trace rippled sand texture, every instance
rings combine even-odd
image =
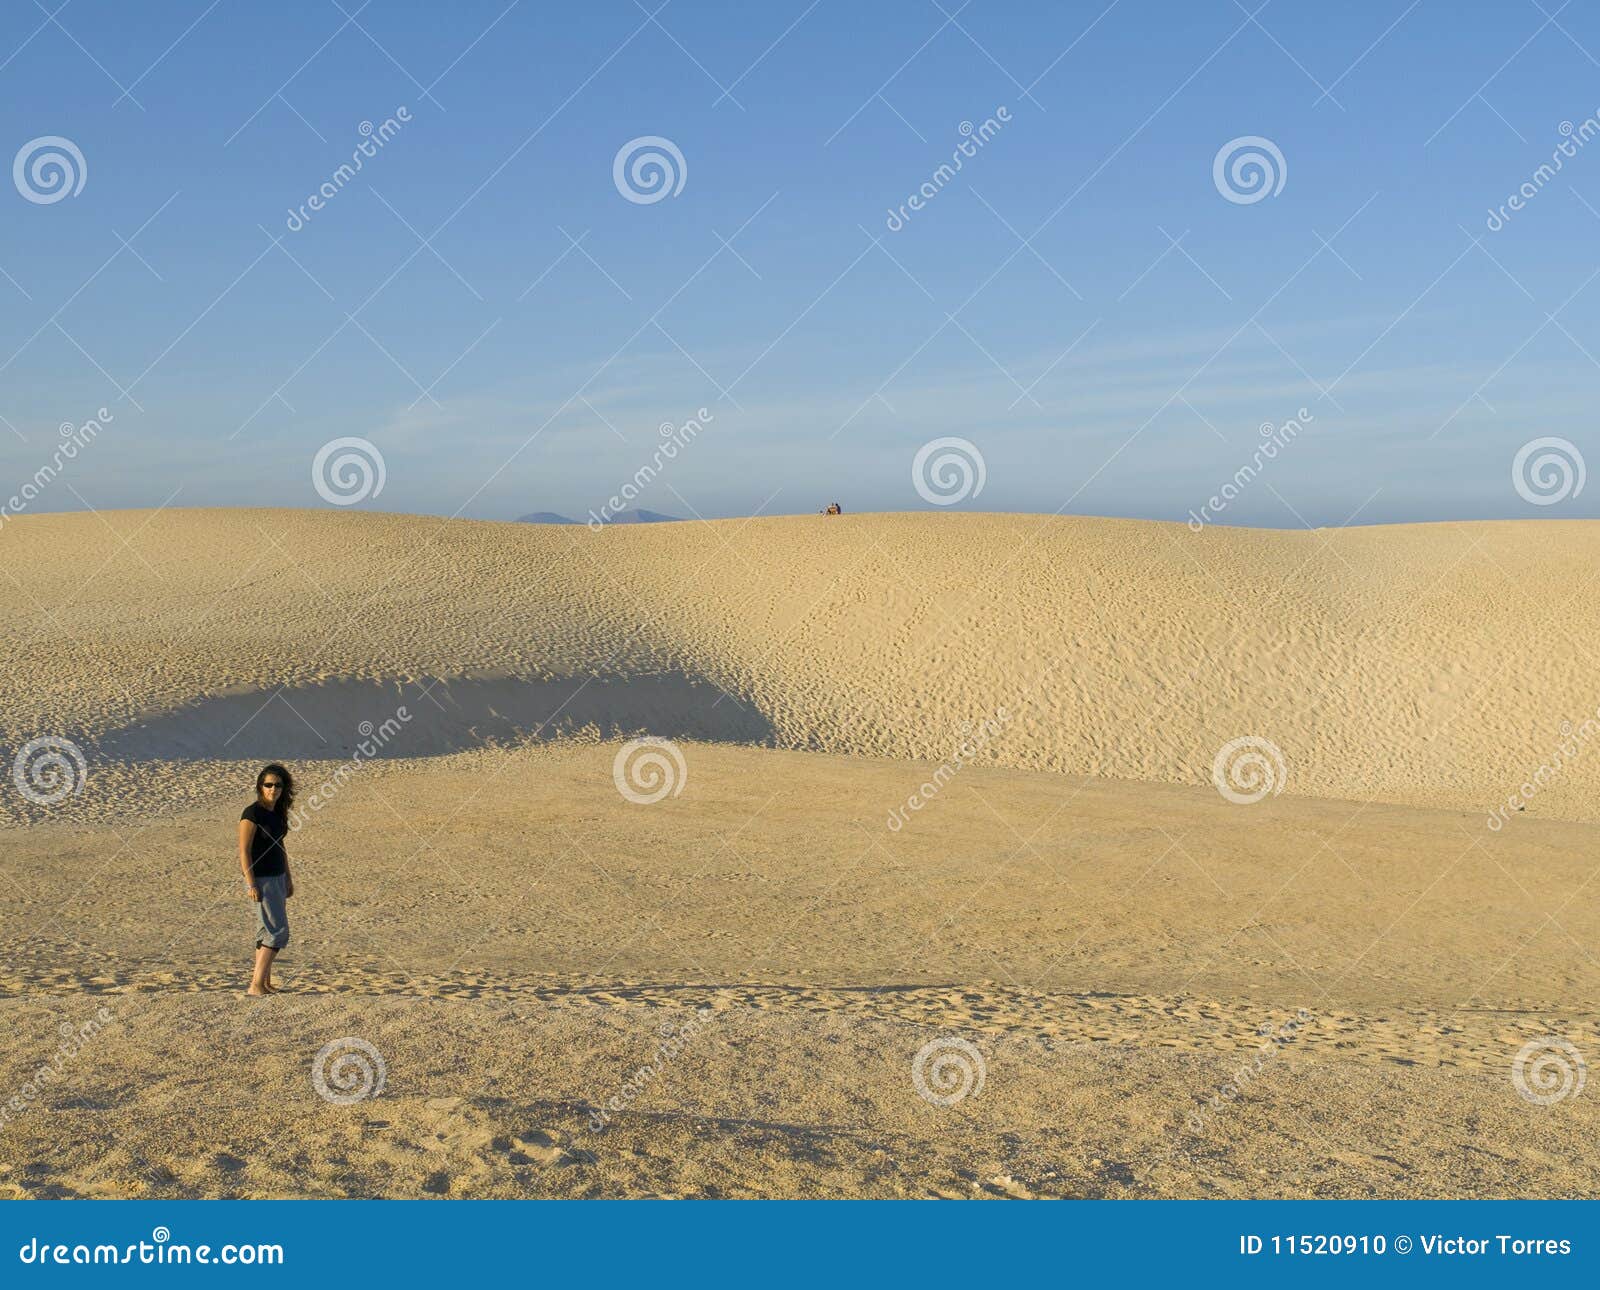
[[[1170,783],[1206,783],[1220,745],[1247,733],[1269,738],[1285,756],[1288,794],[1486,809],[1516,790],[1600,704],[1590,627],[1600,616],[1600,525],[1582,522],[1463,523],[1302,532],[1208,529],[1121,520],[955,514],[780,517],[601,530],[333,512],[182,510],[18,518],[5,526],[6,579],[0,581],[0,734],[13,746],[41,733],[120,738],[122,747],[160,755],[165,737],[138,744],[138,723],[196,706],[194,733],[226,740],[238,724],[225,696],[286,694],[328,741],[343,744],[375,706],[355,691],[417,678],[607,679],[559,726],[699,726],[681,732],[845,754],[944,761],[967,726],[1006,708],[1010,720],[979,756],[998,765]],[[1536,797],[1528,811],[1553,818],[1594,818],[1600,756],[1581,756]],[[732,696],[713,705],[671,694],[671,687],[717,686]],[[335,680],[345,692],[319,696],[315,686]]]
[[[0,727],[6,760],[42,734],[72,738],[88,766],[82,791],[46,805],[0,780],[0,1093],[0,1195],[1594,1196],[1600,1189],[1600,1115],[1584,1061],[1599,1052],[1594,755],[1583,745],[1498,831],[1484,822],[1596,703],[1580,624],[1594,621],[1595,530],[1586,524],[1446,525],[1281,535],[1106,521],[969,515],[800,517],[601,532],[365,514],[195,511],[22,518],[0,531]],[[256,765],[268,755],[291,760],[303,794],[339,784],[291,841],[298,886],[277,998],[244,1000],[252,914],[240,891],[232,838]],[[1210,783],[1217,749],[1248,734],[1282,750],[1283,792],[1238,805]],[[670,792],[653,804],[628,800],[615,779],[623,741],[646,733],[678,742]],[[349,770],[367,722],[383,755]],[[952,769],[964,738],[979,764]]]

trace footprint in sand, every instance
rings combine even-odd
[[[597,1157],[572,1145],[564,1137],[535,1126],[517,1133],[496,1132],[484,1108],[459,1097],[437,1097],[426,1100],[425,1107],[434,1122],[432,1132],[425,1135],[419,1144],[423,1149],[474,1158],[478,1168],[491,1164],[491,1157],[499,1157],[512,1166],[562,1166],[593,1163]]]
[[[1035,1199],[1035,1193],[1024,1184],[1012,1176],[1001,1174],[981,1184],[982,1190],[995,1195],[1001,1195],[1017,1199]]]
[[[532,1129],[521,1135],[513,1135],[507,1138],[497,1138],[493,1144],[494,1149],[506,1153],[512,1165],[562,1166],[593,1163],[596,1157],[589,1151],[568,1147],[543,1129]]]

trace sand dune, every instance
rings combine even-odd
[[[0,735],[13,748],[42,733],[67,735],[96,752],[151,754],[184,729],[188,753],[211,755],[234,737],[249,697],[282,694],[278,715],[334,746],[386,712],[381,685],[537,681],[492,728],[530,730],[554,714],[560,727],[720,738],[855,755],[944,761],[968,731],[1004,710],[1003,729],[975,754],[988,764],[1169,783],[1206,783],[1223,744],[1253,734],[1282,750],[1285,793],[1491,810],[1554,758],[1600,703],[1584,627],[1600,610],[1600,525],[1582,522],[1440,524],[1289,533],[1090,519],[961,514],[808,516],[600,530],[323,512],[177,511],[22,517],[6,525],[8,579],[0,583]],[[1593,819],[1600,761],[1581,747],[1531,799],[1528,811],[1551,818]],[[469,747],[475,723],[443,715],[435,748]],[[664,698],[664,686],[718,686],[713,703]],[[575,710],[560,706],[588,678],[598,678]]]
[[[1582,723],[1596,705],[1581,626],[1593,618],[1600,525],[1475,523],[1292,534],[984,514],[806,517],[602,530],[339,513],[179,511],[19,518],[0,531],[0,734],[8,772],[0,796],[0,1085],[23,1091],[21,1113],[1,1107],[0,1196],[1296,1196],[1591,1196],[1600,1177],[1596,1102],[1582,1060],[1600,1051],[1593,805],[1600,763]],[[233,857],[234,825],[258,763],[289,759],[310,807],[291,844],[298,890],[276,998],[241,998],[252,928]],[[71,738],[86,758],[81,791],[33,802],[9,776],[14,751],[44,735]],[[1211,783],[1218,749],[1247,735],[1282,752],[1282,792],[1242,806]],[[646,805],[622,793],[624,741],[642,734],[677,741],[673,791]],[[322,1052],[358,1039],[381,1065],[383,1086],[345,1104],[315,1087]],[[1526,808],[1492,831],[1485,815],[1528,780]],[[1567,1079],[1558,1097],[1526,1097],[1528,1070]],[[967,1077],[958,1097],[928,1096],[928,1070]]]

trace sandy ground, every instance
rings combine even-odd
[[[1298,535],[1000,516],[803,517],[600,533],[343,513],[181,512],[25,518],[7,525],[0,665],[5,756],[46,732],[79,742],[89,771],[81,791],[49,805],[1,791],[0,1195],[1592,1196],[1600,1192],[1600,1116],[1582,1059],[1600,1052],[1592,751],[1570,760],[1497,832],[1484,819],[1592,709],[1591,674],[1571,626],[1589,613],[1600,525],[1439,525]],[[271,1000],[241,998],[252,931],[231,842],[256,764],[270,754],[292,760],[302,795],[333,786],[294,837],[293,940]],[[1282,748],[1285,791],[1239,805],[1209,782],[1217,747],[1248,733]],[[618,789],[620,741],[644,732],[679,741],[672,794],[636,803]],[[402,705],[411,713],[374,760],[343,760]]]

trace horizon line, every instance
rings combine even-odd
[[[1423,525],[1600,523],[1600,518],[1535,515],[1516,517],[1487,516],[1363,522],[1316,526],[1246,524],[1207,520],[1196,526],[1186,518],[1170,519],[1147,516],[1058,511],[990,510],[931,508],[847,511],[833,516],[820,511],[782,511],[713,516],[669,517],[661,521],[603,522],[597,524],[550,511],[529,513],[560,514],[566,522],[481,518],[421,511],[387,510],[380,507],[217,505],[138,507],[95,507],[16,513],[0,517],[0,528],[20,521],[67,516],[212,512],[289,512],[299,514],[353,515],[362,514],[468,523],[594,529],[662,524],[732,523],[756,520],[813,517],[832,520],[867,517],[916,516],[1012,517],[1026,519],[1094,520],[1179,526],[1196,533],[1212,528],[1246,531],[1300,533],[1355,529],[1415,527]]]

